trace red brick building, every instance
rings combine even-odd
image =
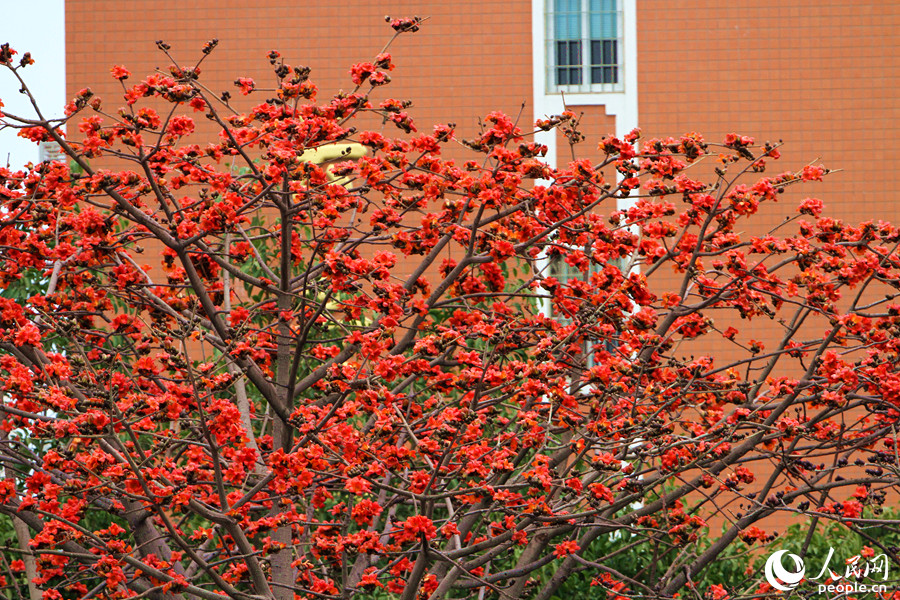
[[[348,67],[377,53],[391,35],[383,17],[418,15],[429,18],[418,34],[401,37],[391,48],[398,66],[386,95],[414,100],[413,116],[421,126],[454,121],[463,133],[474,131],[477,118],[493,110],[522,115],[522,124],[561,110],[564,103],[585,115],[583,122],[589,139],[578,153],[590,155],[598,136],[639,126],[651,137],[697,131],[715,141],[731,130],[762,139],[784,139],[784,167],[817,160],[842,171],[817,190],[841,216],[884,218],[899,215],[892,194],[898,183],[897,170],[890,167],[889,150],[900,129],[896,92],[900,77],[897,31],[900,26],[900,3],[896,1],[776,0],[725,3],[701,0],[536,0],[432,2],[390,1],[347,4],[282,2],[186,2],[123,3],[106,0],[76,0],[66,4],[67,84],[69,96],[88,84],[111,104],[122,94],[108,73],[112,64],[124,64],[139,77],[168,62],[154,47],[154,40],[165,39],[185,64],[197,59],[204,41],[219,37],[221,45],[203,70],[207,86],[215,90],[231,89],[238,74],[266,81],[269,67],[264,55],[274,47],[291,63],[309,65],[323,94],[350,87]],[[551,161],[564,160],[570,151],[548,134]]]

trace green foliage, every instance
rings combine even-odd
[[[42,291],[46,288],[47,280],[39,270],[34,268],[30,268],[21,270],[21,277],[16,281],[0,292],[0,296],[13,300],[19,303],[23,303],[30,297]]]
[[[885,548],[895,553],[900,547],[900,529],[884,524],[900,520],[900,509],[888,508],[876,516],[881,524],[849,527],[839,522],[809,519],[802,523],[795,523],[766,547],[750,546],[742,542],[729,545],[694,581],[701,594],[713,585],[721,585],[734,597],[752,595],[759,584],[764,581],[764,564],[767,557],[777,550],[785,550],[803,557],[807,568],[807,577],[815,577],[826,562],[830,549],[835,548],[830,568],[843,574],[844,561],[861,553],[866,545],[880,555]],[[582,555],[587,562],[606,556],[602,563],[606,567],[651,587],[675,562],[686,562],[706,551],[721,535],[711,535],[708,528],[696,541],[686,544],[664,539],[658,544],[630,545],[642,538],[637,535],[615,533],[599,537]],[[597,568],[585,567],[567,580],[553,597],[559,600],[604,600],[613,597],[601,586],[590,583],[601,572]],[[540,572],[541,585],[556,570],[551,564]],[[644,591],[632,588],[629,597],[641,597]],[[872,511],[867,511],[863,518],[874,518]]]

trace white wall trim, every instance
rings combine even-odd
[[[624,27],[623,35],[624,53],[623,63],[624,81],[624,90],[620,92],[566,94],[565,99],[569,107],[604,105],[607,115],[615,117],[615,135],[620,138],[638,126],[637,27],[636,0],[620,0],[622,4]],[[546,42],[545,3],[551,0],[532,0],[533,102],[535,120],[562,113],[564,109],[562,94],[547,94],[545,54]],[[536,141],[547,146],[548,150],[545,161],[553,167],[557,167],[557,154],[556,131],[536,133]],[[631,204],[626,198],[618,204],[620,209]],[[593,144],[600,140],[588,140]]]

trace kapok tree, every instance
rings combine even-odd
[[[54,140],[72,160],[0,170],[0,288],[11,290],[26,276],[37,290],[0,299],[2,422],[0,510],[19,525],[19,542],[2,550],[7,587],[47,598],[271,599],[314,598],[549,598],[572,576],[589,572],[594,593],[614,597],[670,597],[691,584],[733,544],[765,543],[776,534],[764,526],[773,513],[809,514],[857,529],[898,483],[896,432],[900,386],[899,231],[885,222],[851,226],[820,215],[821,201],[804,200],[796,216],[771,233],[751,237],[753,215],[789,185],[821,178],[828,170],[817,166],[754,179],[779,150],[733,134],[717,146],[694,134],[667,140],[602,139],[603,160],[550,168],[532,134],[562,126],[574,138],[577,118],[568,112],[523,128],[503,114],[488,114],[481,132],[462,140],[448,124],[420,134],[400,100],[375,98],[393,65],[389,53],[351,68],[355,89],[318,102],[306,68],[290,67],[273,51],[276,90],[238,78],[242,93],[269,97],[245,110],[201,85],[199,63],[134,81],[123,66],[112,69],[126,93],[123,109],[80,91],[60,120],[3,114],[3,125],[34,141]],[[717,598],[771,592],[758,573],[707,592]],[[32,58],[3,45],[0,62],[19,83]],[[397,126],[396,137],[354,128],[371,113]],[[710,181],[694,180],[684,169],[702,158],[720,163]],[[654,557],[629,573],[609,566],[622,553]],[[314,158],[340,142],[355,158],[319,165]],[[741,352],[728,364],[706,351],[718,339]],[[214,122],[218,137],[195,140],[195,116]],[[441,157],[443,148],[462,143],[473,159],[458,163]],[[734,326],[739,317],[770,341],[751,341]],[[398,34],[418,28],[415,18],[392,22]],[[708,523],[723,531],[706,543]]]

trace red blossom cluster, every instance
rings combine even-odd
[[[28,525],[36,579],[46,598],[88,597],[98,589],[108,598],[347,598],[380,590],[404,599],[461,597],[483,590],[509,597],[551,598],[569,576],[588,567],[601,570],[592,583],[618,599],[638,593],[671,597],[731,544],[771,541],[765,518],[774,514],[807,512],[850,525],[899,483],[895,438],[900,406],[900,230],[884,222],[849,225],[823,215],[822,201],[808,198],[779,230],[752,236],[753,215],[775,202],[789,184],[822,179],[829,170],[816,165],[744,183],[743,176],[778,158],[777,147],[731,133],[720,146],[693,132],[678,139],[603,138],[603,160],[548,166],[533,131],[578,126],[571,113],[539,121],[533,129],[495,112],[485,117],[481,131],[466,139],[451,124],[418,134],[405,100],[371,100],[393,66],[387,53],[351,68],[356,89],[317,104],[307,68],[291,67],[273,50],[276,90],[262,90],[246,77],[234,80],[245,96],[265,92],[269,100],[245,107],[200,85],[200,64],[150,76],[124,90],[125,108],[108,114],[89,89],[78,94],[59,121],[32,121],[6,113],[2,121],[28,139],[57,141],[73,162],[40,163],[19,171],[0,168],[0,288],[28,293],[0,298],[1,511]],[[590,548],[600,537],[646,548],[673,563],[648,580],[607,572]],[[306,154],[340,143],[358,144],[367,155],[318,165]],[[704,553],[683,551],[726,513],[726,530]],[[354,118],[371,112],[397,127],[395,134],[356,131]],[[715,176],[695,179],[687,168],[705,156],[718,157]],[[741,359],[725,363],[709,350],[719,343],[739,351]],[[459,141],[473,157],[462,163],[443,155]],[[15,78],[21,70],[4,44],[0,61]],[[420,18],[392,21],[397,33],[418,30]],[[216,126],[216,137],[204,138],[194,112]],[[24,563],[14,560],[5,583],[20,578]],[[730,592],[715,585],[706,597],[721,600]],[[123,83],[131,73],[117,65],[111,75]],[[62,136],[62,123],[80,135]]]

